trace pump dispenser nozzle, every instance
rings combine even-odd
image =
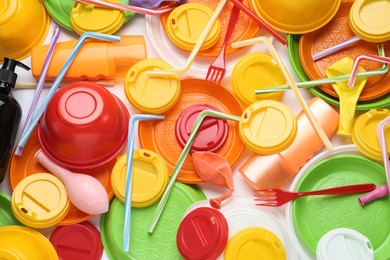
[[[30,68],[24,64],[16,60],[11,59],[7,58],[4,58],[4,62],[1,69],[0,70],[0,88],[4,88],[9,91],[10,89],[15,87],[16,82],[17,78],[17,74],[14,72],[16,67],[17,66],[18,66],[26,70],[30,70]]]

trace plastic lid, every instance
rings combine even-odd
[[[370,158],[378,161],[382,161],[382,156],[378,139],[377,132],[377,127],[380,121],[390,116],[390,112],[388,109],[380,108],[371,110],[359,116],[355,122],[351,134],[352,140],[357,147],[362,153]],[[389,141],[390,127],[385,127],[385,134],[387,141]]]
[[[58,227],[55,229],[51,235],[50,240],[58,254],[61,260],[71,260],[75,259],[92,260],[100,260],[103,253],[103,246],[101,240],[100,233],[95,226],[88,222],[81,222],[83,223],[75,224],[70,226]]]
[[[286,259],[286,253],[283,244],[275,234],[265,229],[258,227],[249,227],[239,231],[231,238],[230,238],[224,253],[224,259],[244,260],[251,259],[276,259],[274,260],[282,259]]]
[[[284,150],[291,145],[294,140],[297,133],[297,124],[296,119],[292,111],[285,105],[277,101],[269,100],[258,101],[247,108],[242,115],[239,125],[239,132],[241,139],[246,146],[253,151],[260,154],[273,154]]]
[[[352,229],[344,228],[340,228],[338,229],[334,229],[325,234],[320,240],[317,245],[317,249],[316,254],[318,260],[343,260],[347,259],[362,260],[367,260],[374,259],[374,254],[373,247],[371,243],[367,237],[356,231]]]
[[[152,151],[144,149],[138,149],[134,151],[133,158],[133,166],[132,203],[132,207],[145,207],[155,203],[162,195],[168,182],[168,169],[165,162],[161,156]],[[125,198],[126,171],[127,161],[127,153],[119,158],[113,169],[111,177],[111,181],[114,192],[117,198],[124,204]]]
[[[183,219],[179,227],[177,235],[177,244],[180,254],[186,259],[216,259],[223,251],[226,245],[228,237],[228,226],[225,217],[218,210],[202,207],[194,210]]]
[[[390,2],[386,0],[356,0],[353,4],[351,8],[349,16],[349,20],[350,26],[354,33],[358,36],[364,40],[371,42],[384,42],[390,40],[390,19],[389,15],[390,11]]]
[[[127,98],[132,105],[142,112],[159,114],[169,110],[176,102],[179,99],[181,90],[180,85],[180,79],[178,75],[170,75],[162,77],[155,77],[147,75],[147,71],[152,70],[156,70],[172,69],[172,67],[165,61],[158,59],[145,59],[134,64],[128,72],[125,81],[125,93]]]
[[[93,5],[81,3],[76,2],[74,6],[70,15],[71,23],[74,31],[80,35],[85,32],[97,32],[107,34],[113,34],[121,27],[125,20],[124,13],[120,10],[97,7]],[[119,3],[119,0],[112,0],[109,2]]]
[[[275,92],[267,94],[258,95],[254,95],[255,90],[284,84],[286,80],[280,68],[273,62],[273,58],[269,54],[261,52],[254,52],[256,53],[247,54],[239,60],[233,70],[231,80],[231,84],[234,92],[247,106],[260,100],[269,99],[280,100],[283,94],[283,91]]]
[[[0,259],[37,259],[54,260],[58,260],[59,258],[54,248],[46,237],[37,231],[27,227],[17,226],[7,226],[0,228]]]
[[[219,119],[211,117],[204,118],[200,127],[197,133],[194,141],[191,147],[191,152],[202,151],[207,151],[216,152],[221,149],[226,142],[228,135],[228,131],[229,131],[227,122],[223,119]],[[186,109],[181,113],[176,122],[175,131],[176,138],[178,142],[181,146],[183,148],[186,144],[191,133],[193,127],[197,119],[199,114],[204,110],[212,110],[216,111],[221,112],[221,111],[214,107],[210,105],[204,104],[196,104]]]
[[[12,197],[12,210],[16,218],[25,225],[37,228],[43,228],[55,225],[65,217],[69,211],[70,207],[70,203],[64,185],[58,178],[51,174],[47,173],[37,173],[24,178],[14,189]]]
[[[213,10],[203,4],[195,3],[188,3],[175,8],[168,17],[166,31],[169,38],[176,46],[185,50],[192,51],[193,48],[202,32],[213,15]],[[219,39],[221,32],[221,27],[219,19],[217,19],[202,46],[200,50],[204,50],[213,46]]]

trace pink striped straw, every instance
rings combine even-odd
[[[105,2],[97,0],[76,0],[77,2],[91,4],[101,7],[105,8],[109,8],[126,11],[130,11],[142,14],[153,15],[158,15],[173,10],[177,5],[175,4],[167,5],[158,9],[148,9],[124,4],[108,2]]]
[[[376,61],[384,63],[390,63],[390,58],[388,57],[383,57],[375,55],[367,54],[364,54],[357,56],[355,59],[350,78],[348,82],[348,87],[351,88],[355,85],[356,77],[358,71],[358,67],[361,60],[366,59],[364,60],[369,60]]]

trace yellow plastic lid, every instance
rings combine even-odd
[[[297,133],[298,126],[294,115],[290,108],[280,102],[271,100],[266,100],[262,101],[259,101],[249,106],[242,114],[239,124],[239,132],[241,139],[246,146],[253,151],[260,154],[274,154],[282,151],[289,147],[294,140]]]
[[[175,8],[170,14],[167,21],[166,31],[169,38],[177,47],[191,52],[197,41],[213,14],[213,10],[205,5],[198,3],[187,3]],[[216,44],[220,37],[221,33],[220,19],[217,19],[202,46],[200,50],[204,50],[209,48]]]
[[[275,234],[265,229],[258,227],[249,227],[239,231],[231,237],[225,249],[224,259],[245,260],[267,260],[271,259],[276,260],[281,260],[286,259],[286,253],[283,244]]]
[[[123,11],[118,10],[114,9],[109,9],[95,6],[95,5],[76,2],[74,6],[70,15],[71,24],[75,32],[80,35],[85,32],[97,32],[107,34],[114,34],[123,24],[125,20],[125,16]],[[119,0],[107,0],[108,2],[119,3]]]
[[[36,173],[25,178],[16,186],[13,192],[11,205],[13,213],[19,221],[28,226],[36,228],[45,228],[55,225],[59,222],[66,216],[70,209],[70,204],[65,187],[59,179],[53,175],[48,173]]]
[[[257,52],[255,53],[251,53],[244,56],[238,61],[233,70],[231,80],[233,91],[239,98],[243,102],[247,105],[250,105],[260,100],[270,99],[279,101],[284,93],[282,91],[258,95],[253,94],[255,90],[284,84],[286,81],[284,75],[278,66],[273,62],[273,58],[269,54],[261,52]]]
[[[133,178],[132,191],[132,207],[145,207],[154,203],[159,200],[163,193],[167,184],[168,178],[168,169],[165,162],[161,156],[152,151],[144,149],[138,149],[134,151],[133,158],[133,169],[132,174]],[[122,202],[124,203],[125,199],[126,170],[127,160],[127,155],[125,154],[120,157],[114,167],[112,172],[111,179],[112,186],[116,197]]]
[[[55,260],[59,259],[59,258],[54,248],[47,238],[43,235],[37,231],[27,227],[17,226],[5,226],[0,228],[0,259],[36,259]]]
[[[356,0],[353,4],[350,11],[349,19],[349,23],[351,28],[354,33],[362,39],[371,42],[384,42],[390,40],[390,1],[386,0]]]
[[[371,110],[359,116],[356,120],[353,126],[351,134],[352,139],[357,148],[365,155],[373,160],[382,161],[382,157],[378,138],[377,129],[379,122],[390,116],[390,111],[387,109],[380,108]],[[387,146],[390,152],[390,126],[385,126],[385,134]]]
[[[126,96],[130,103],[140,111],[146,113],[152,113],[157,114],[162,113],[170,109],[176,102],[179,99],[181,91],[180,83],[180,79],[178,75],[156,76],[148,75],[146,71],[155,70],[173,69],[166,61],[158,59],[145,59],[138,62],[131,67],[126,76],[124,88]]]

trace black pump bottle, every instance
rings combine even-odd
[[[27,70],[31,70],[29,67],[18,61],[6,58],[4,58],[4,62],[0,71],[0,182],[2,182],[5,176],[9,166],[10,159],[22,114],[20,105],[18,103],[11,93],[11,88],[14,88],[16,83],[17,75],[14,71],[17,65]]]

